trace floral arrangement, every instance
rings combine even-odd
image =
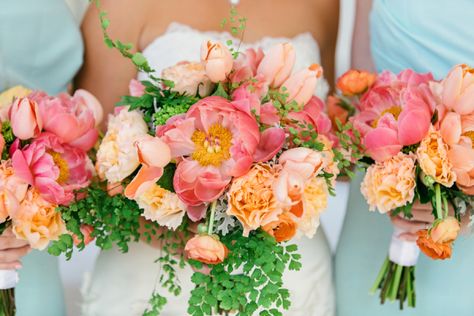
[[[355,113],[349,120],[353,132],[346,141],[352,141],[353,147],[360,152],[359,164],[365,167],[367,171],[361,186],[361,191],[368,203],[371,211],[377,210],[381,213],[402,214],[408,218],[412,216],[411,212],[414,202],[431,203],[435,220],[430,228],[419,231],[416,243],[402,240],[398,237],[405,232],[397,229],[393,235],[388,258],[383,265],[372,290],[374,294],[379,288],[381,302],[398,300],[402,309],[405,302],[411,307],[415,307],[414,271],[420,250],[432,259],[447,259],[451,257],[453,244],[461,229],[461,221],[470,215],[468,210],[472,211],[474,188],[473,170],[474,166],[473,127],[472,121],[474,110],[471,93],[474,82],[473,70],[465,65],[457,65],[442,81],[435,81],[431,74],[419,74],[407,69],[396,75],[386,71],[377,76],[363,71],[350,70],[337,81],[342,94],[334,103],[333,112],[344,119]]]
[[[21,87],[13,87],[0,95],[1,126],[0,143],[1,160],[0,165],[0,229],[2,234],[7,228],[11,230],[16,237],[27,241],[32,248],[42,250],[52,241],[57,239],[67,231],[60,214],[56,210],[59,205],[66,206],[76,199],[75,190],[87,187],[94,172],[93,166],[87,154],[97,141],[98,133],[96,127],[101,121],[102,109],[97,100],[85,90],[79,90],[72,96],[61,94],[55,98],[38,91],[33,92]],[[4,315],[14,315],[15,310],[13,289],[18,281],[16,270],[1,270],[0,285]]]
[[[103,13],[101,17],[106,43],[132,60],[139,70],[148,74],[150,80],[130,82],[130,95],[124,97],[109,120],[107,131],[97,151],[95,165],[99,181],[88,188],[86,197],[62,212],[69,231],[77,234],[80,249],[94,237],[99,247],[106,249],[114,243],[127,252],[127,243],[142,238],[161,241],[164,255],[156,260],[162,265],[162,275],[158,278],[161,287],[178,296],[181,291],[176,275],[176,267],[189,264],[196,270],[191,281],[196,285],[189,300],[188,314],[207,315],[237,313],[241,315],[279,315],[290,306],[289,292],[284,288],[282,277],[285,269],[298,270],[301,265],[296,245],[284,245],[298,236],[313,237],[319,225],[319,216],[326,206],[339,170],[341,154],[334,148],[337,143],[330,120],[324,112],[324,103],[313,94],[322,75],[321,67],[315,64],[293,74],[295,51],[290,43],[279,44],[264,53],[261,49],[249,49],[241,53],[230,42],[224,43],[207,41],[201,45],[201,61],[185,61],[166,69],[157,77],[141,53],[130,53],[130,46],[111,39],[107,33],[108,20]],[[150,300],[150,307],[143,315],[158,315],[166,302],[157,287]],[[231,29],[236,32],[245,28],[245,20],[232,11],[229,23],[237,23]],[[72,252],[71,243],[53,244],[53,253]],[[146,230],[139,233],[140,225]]]

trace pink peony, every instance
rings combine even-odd
[[[74,190],[86,187],[89,183],[92,173],[87,167],[87,155],[82,151],[69,145],[61,143],[60,139],[55,134],[44,132],[30,144],[21,149],[17,140],[11,147],[12,163],[16,175],[37,189],[45,199],[51,203],[67,205],[74,199]]]
[[[172,157],[178,157],[183,158],[178,164],[174,179],[174,187],[181,200],[187,204],[190,218],[196,221],[204,216],[205,204],[215,200],[222,194],[232,178],[240,176],[248,172],[253,162],[257,160],[267,158],[280,149],[283,142],[279,143],[272,140],[270,147],[266,141],[269,134],[261,135],[256,120],[250,115],[224,98],[218,97],[209,97],[201,100],[192,106],[185,115],[169,120],[166,126],[157,128],[157,134],[170,148]],[[279,136],[279,131],[272,130],[267,133]]]
[[[44,130],[54,134],[61,139],[61,143],[66,143],[73,147],[86,151],[92,148],[96,143],[98,136],[98,131],[95,127],[99,124],[102,117],[102,109],[100,103],[89,93],[84,90],[78,90],[73,97],[66,94],[61,94],[57,97],[51,97],[41,92],[36,92],[30,95],[31,99],[38,103]]]

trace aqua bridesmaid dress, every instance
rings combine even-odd
[[[368,207],[360,192],[360,185],[363,175],[359,173],[352,183],[347,213],[335,260],[337,303],[337,315],[342,316],[390,316],[394,315],[413,316],[443,316],[447,315],[474,316],[474,238],[470,236],[462,236],[455,242],[452,260],[434,261],[421,254],[416,269],[417,308],[400,311],[397,303],[387,303],[380,305],[378,296],[370,296],[369,291],[386,256],[393,229],[387,216],[369,212]],[[454,64],[465,63],[474,66],[474,1],[470,0],[447,1],[443,0],[374,0],[370,20],[371,51],[378,72],[386,69],[396,73],[409,67],[421,73],[431,71],[436,78],[442,78]]]
[[[0,92],[16,85],[23,85],[32,89],[40,89],[52,94],[56,94],[65,90],[82,63],[83,47],[79,29],[64,0],[0,0]],[[19,271],[20,281],[16,289],[17,316],[61,316],[66,315],[62,285],[59,273],[58,259],[45,252],[33,251],[22,260],[23,268]]]

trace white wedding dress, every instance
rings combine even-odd
[[[155,287],[160,266],[154,262],[160,255],[160,250],[152,247],[143,242],[130,244],[129,253],[123,254],[117,249],[102,251],[97,260],[92,277],[86,279],[83,288],[83,297],[82,316],[137,316],[142,314]],[[325,235],[321,227],[312,240],[303,237],[295,242],[298,246],[302,259],[303,268],[297,272],[290,271],[284,275],[285,286],[290,290],[292,305],[289,311],[284,312],[284,316],[335,316],[335,302],[332,275],[331,255]],[[203,41],[210,39],[224,42],[231,37],[228,33],[208,32],[200,32],[182,24],[172,23],[164,34],[155,39],[143,52],[152,67],[159,73],[165,68],[183,60],[194,61],[199,60],[200,46]],[[317,43],[309,33],[304,33],[291,39],[283,38],[265,38],[255,43],[242,45],[242,51],[248,47],[261,47],[264,51],[276,43],[290,41],[294,46],[297,56],[295,71],[321,61]],[[186,315],[188,297],[193,285],[190,280],[193,271],[188,267],[178,273],[183,291],[179,297],[170,296],[165,290],[160,290],[161,295],[166,294],[168,303],[161,315],[166,316],[182,316]],[[314,93],[323,98],[327,93],[329,87],[323,79]],[[145,79],[145,74],[140,74],[138,79]]]

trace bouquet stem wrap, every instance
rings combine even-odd
[[[415,268],[420,252],[416,242],[406,241],[400,239],[399,237],[404,231],[396,228],[393,234],[389,250],[389,254],[383,265],[371,290],[371,294],[375,294],[378,289],[380,289],[380,296],[381,304],[384,304],[386,300],[393,302],[399,300],[400,309],[402,309],[406,301],[409,307],[415,307],[416,303],[415,288]]]
[[[5,316],[14,316],[16,311],[14,289],[17,284],[19,280],[18,273],[16,270],[0,270],[0,313]]]

